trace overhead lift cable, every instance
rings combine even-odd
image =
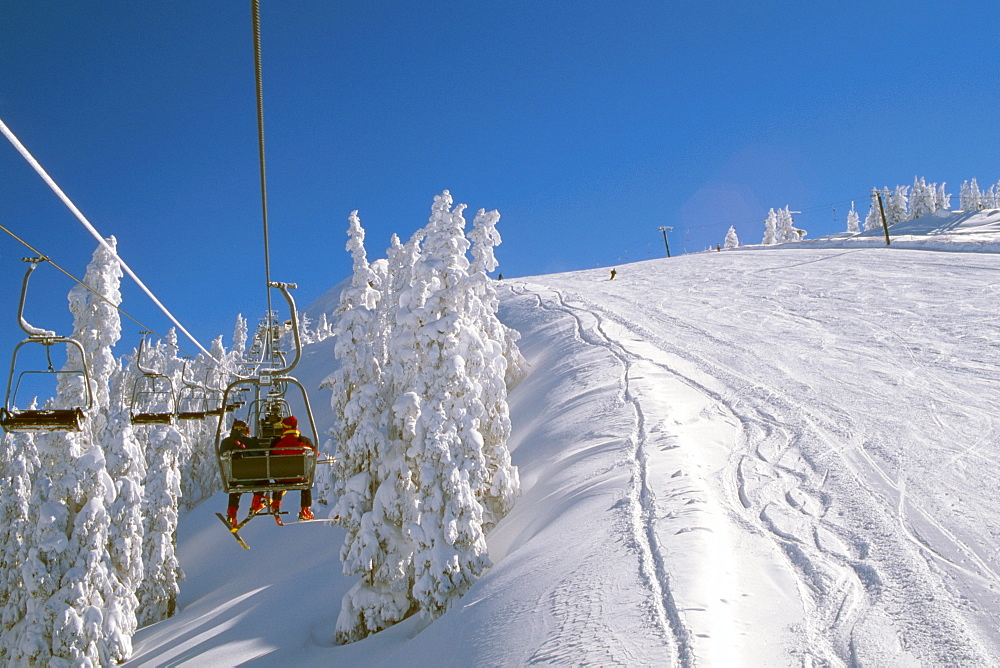
[[[259,0],[252,0],[252,15],[254,50],[257,112],[260,176],[261,187],[263,230],[263,242],[265,273],[265,283],[267,310],[268,314],[272,313],[272,308],[270,291],[271,283],[269,261],[269,239],[266,182],[263,104],[262,69],[259,4]]]
[[[173,323],[206,355],[220,364],[223,363],[214,357],[173,315],[138,277],[127,264],[106,241],[36,160],[0,118],[0,130],[4,135],[67,207],[85,227],[110,254],[118,260],[122,268]]]

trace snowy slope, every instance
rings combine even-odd
[[[356,644],[335,648],[330,642],[341,596],[351,583],[338,574],[341,531],[319,523],[278,528],[263,517],[243,530],[253,550],[242,551],[211,514],[226,505],[221,494],[182,518],[178,546],[187,578],[176,617],[139,632],[133,665],[520,665],[531,663],[663,665],[996,665],[1000,660],[1000,505],[996,492],[1000,415],[994,406],[1000,371],[996,303],[1000,285],[1000,215],[994,212],[915,220],[888,249],[878,234],[766,248],[744,248],[620,266],[613,282],[605,269],[505,281],[501,317],[520,332],[532,374],[512,393],[513,457],[521,472],[523,497],[488,540],[495,566],[444,616],[423,630],[415,618]],[[323,355],[312,354],[310,374],[320,377]]]

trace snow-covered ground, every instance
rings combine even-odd
[[[694,665],[997,665],[1000,661],[1000,411],[995,406],[999,380],[1000,212],[927,217],[893,228],[894,246],[886,249],[881,232],[777,247],[749,247],[618,266],[615,280],[603,269],[505,281],[501,317],[522,333],[521,349],[531,364],[531,375],[511,394],[514,463],[520,467],[523,496],[488,538],[494,566],[453,609],[424,629],[414,618],[353,645],[334,647],[331,640],[341,597],[351,583],[339,572],[340,529],[317,523],[278,527],[263,517],[241,531],[253,549],[243,551],[212,514],[226,505],[220,494],[182,518],[178,540],[185,580],[176,617],[139,631],[132,665],[382,665],[407,666],[563,664]],[[305,359],[321,368],[328,357],[315,353]],[[310,378],[321,378],[327,369],[309,368]]]

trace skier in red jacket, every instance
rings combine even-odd
[[[271,455],[300,455],[308,449],[316,451],[316,447],[309,438],[302,436],[297,427],[297,419],[294,415],[283,418],[281,436],[274,439],[271,445]],[[310,488],[300,491],[300,507],[299,520],[310,520],[315,519],[311,509],[312,496]],[[279,490],[272,493],[271,508],[277,518],[284,492]],[[302,480],[278,481],[280,482],[297,483]]]

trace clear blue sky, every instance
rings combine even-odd
[[[864,217],[871,187],[911,183],[915,175],[948,183],[956,204],[960,181],[974,177],[985,187],[1000,180],[997,72],[1000,5],[982,2],[356,2],[261,0],[272,279],[298,283],[301,308],[349,274],[350,260],[343,248],[349,211],[359,208],[370,257],[382,257],[392,232],[405,239],[426,222],[433,196],[448,188],[459,203],[501,211],[500,271],[510,277],[621,264],[665,255],[659,225],[672,226],[671,252],[694,252],[722,242],[731,223],[745,243],[759,243],[767,208],[789,205],[811,238],[842,230],[852,198]],[[257,321],[265,305],[250,2],[0,1],[0,115],[101,232],[118,236],[120,254],[203,343],[220,333],[228,340],[238,311]],[[0,221],[80,277],[96,244],[6,141],[0,144]],[[20,339],[14,317],[26,249],[0,233],[0,343]],[[70,281],[48,267],[34,277],[28,320],[59,329]],[[126,288],[124,308],[161,333],[170,325],[133,287]],[[136,346],[138,326],[125,324],[125,344]]]

